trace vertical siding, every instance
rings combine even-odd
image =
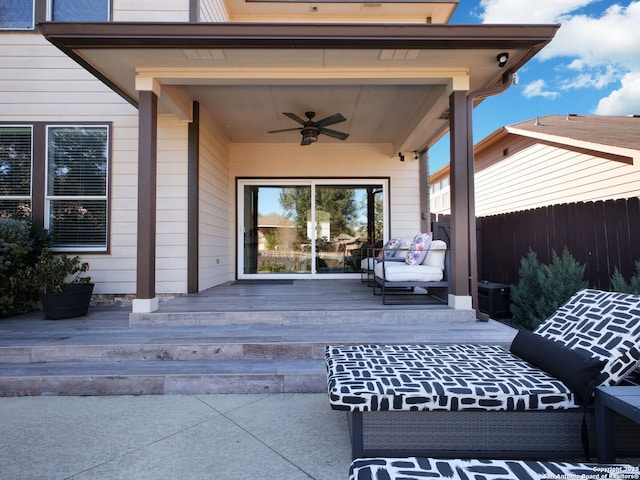
[[[189,22],[189,0],[113,0],[113,21],[120,22],[127,21],[150,22]]]
[[[202,22],[229,22],[229,15],[222,0],[200,0],[199,21]]]
[[[199,289],[203,290],[235,278],[235,245],[233,241],[233,217],[229,215],[234,209],[233,189],[229,182],[229,167],[227,142],[208,116],[201,109],[200,154],[200,178],[199,193],[200,201],[199,248]]]
[[[359,178],[374,177],[390,177],[390,231],[392,236],[410,239],[417,233],[420,227],[420,218],[418,161],[408,158],[404,162],[400,162],[397,156],[393,156],[390,146],[377,144],[371,145],[325,144],[319,143],[304,147],[294,144],[230,144],[230,182],[234,186],[236,177],[351,177]],[[235,221],[235,211],[230,213]]]

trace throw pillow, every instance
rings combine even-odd
[[[409,265],[418,265],[423,262],[429,250],[432,240],[432,231],[427,233],[420,233],[415,236],[411,245],[405,256],[405,262]]]
[[[383,250],[379,251],[378,257],[381,258],[384,252],[385,259],[393,257],[401,245],[401,239],[391,239],[384,245]]]
[[[605,362],[591,356],[584,352],[571,349],[560,343],[546,338],[526,330],[520,330],[511,344],[510,351],[518,357],[535,366],[561,381],[574,393],[579,401],[583,403],[589,400],[594,387],[600,384],[604,380],[602,372]]]

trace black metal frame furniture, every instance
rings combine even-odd
[[[413,292],[415,288],[424,288],[429,295],[444,303],[448,303],[450,268],[450,251],[442,241],[437,240],[431,245],[439,245],[435,248],[432,246],[427,255],[425,262],[429,261],[428,256],[439,251],[444,251],[443,263],[439,266],[425,265],[408,265],[404,262],[392,261],[383,257],[374,265],[374,295],[379,290],[384,305],[388,305],[390,295],[405,295],[409,292]],[[406,248],[398,250],[407,252]]]
[[[602,463],[615,461],[616,453],[615,428],[615,413],[619,414],[633,422],[640,423],[640,386],[615,386],[613,387],[598,387],[595,391],[595,411],[597,458],[598,462]]]
[[[353,457],[370,456],[437,456],[481,458],[540,458],[582,456],[584,451],[581,427],[585,415],[591,438],[595,438],[592,409],[585,410],[578,402],[576,394],[562,381],[499,346],[473,345],[337,345],[326,348],[329,399],[332,409],[350,412]],[[584,289],[572,297],[534,332],[536,336],[562,343],[564,347],[581,352],[601,362],[602,384],[613,385],[618,383],[640,364],[640,296]],[[626,453],[640,453],[640,429],[620,417],[616,432]]]

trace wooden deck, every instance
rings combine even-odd
[[[158,311],[150,314],[131,313],[131,307],[92,307],[86,317],[53,321],[44,320],[41,312],[0,320],[0,396],[47,395],[117,395],[286,392],[291,393],[326,391],[324,353],[326,345],[364,343],[426,343],[430,344],[475,343],[509,345],[516,331],[494,320],[476,321],[474,312],[454,310],[424,295],[412,295],[404,298],[406,304],[386,305],[364,283],[354,280],[303,280],[284,283],[242,282],[225,284],[195,295],[186,295],[162,301]]]

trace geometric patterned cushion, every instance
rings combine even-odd
[[[607,377],[603,384],[614,385],[618,383],[640,364],[640,296],[621,293],[586,289],[578,292],[538,327],[535,333],[559,342],[570,348],[583,351],[606,362],[602,371]]]
[[[493,480],[558,479],[562,478],[575,479],[632,478],[637,478],[638,468],[630,465],[613,465],[553,462],[502,460],[463,460],[416,458],[378,458],[355,459],[351,464],[349,480],[410,480],[427,479],[476,480],[474,479]]]
[[[575,396],[564,383],[522,360],[501,347],[494,345],[412,345],[331,345],[326,348],[326,360],[329,399],[332,409],[351,411],[428,411],[437,410],[456,411],[460,410],[511,411],[577,408]]]

